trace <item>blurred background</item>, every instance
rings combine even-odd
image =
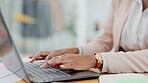
[[[58,49],[67,48],[81,45],[85,44],[91,40],[94,36],[94,35],[98,34],[100,30],[107,13],[108,5],[110,4],[111,0],[0,0],[0,7],[5,20],[13,39],[16,46],[20,54],[33,54],[39,51],[47,50],[46,51]]]

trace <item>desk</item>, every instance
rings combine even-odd
[[[97,79],[89,79],[87,80],[81,80],[77,81],[65,82],[52,82],[55,83],[99,83],[99,80]],[[14,83],[27,83],[25,81],[21,80],[16,82]],[[94,71],[95,71],[95,69],[91,69]]]
[[[66,82],[52,82],[55,83],[99,83],[99,80],[97,79],[90,79],[88,80],[82,80],[78,81]],[[16,82],[14,83],[27,83],[25,81],[21,80]],[[95,68],[91,69],[91,70],[97,72],[97,73],[101,72],[97,69],[93,69]],[[23,54],[22,56],[21,54],[21,57],[25,57],[30,55]]]
[[[81,80],[77,81],[63,82],[52,82],[55,83],[100,83],[99,79],[91,79],[87,80]],[[14,83],[27,83],[25,81],[21,80],[18,81]],[[100,73],[98,69],[94,69],[94,68],[90,70],[94,71],[96,71],[94,72]],[[148,74],[148,73],[138,73],[140,74]],[[22,57],[27,56],[29,55],[22,55]],[[148,83],[148,81],[146,82],[143,83]],[[102,74],[100,75],[104,75],[106,74]],[[120,77],[118,76],[114,78]],[[119,74],[118,73],[118,75],[119,75]],[[116,75],[115,74],[115,76],[116,76]],[[145,76],[146,76],[147,75],[145,75]],[[147,80],[147,77],[146,78]],[[101,79],[102,81],[102,78]],[[105,79],[106,81],[106,78]],[[111,77],[111,79],[112,79],[112,78]],[[105,81],[105,83],[106,83],[106,82]]]
[[[79,81],[67,82],[52,82],[55,83],[99,83],[99,80],[97,79],[91,79],[89,80],[83,80]],[[26,83],[26,82],[22,80],[20,81],[14,83]]]

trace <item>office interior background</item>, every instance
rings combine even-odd
[[[0,0],[0,8],[12,37],[17,49],[20,54],[34,54],[39,51],[49,51],[53,50],[58,49],[73,47],[85,44],[93,39],[94,36],[99,33],[100,30],[103,22],[107,14],[107,10],[109,5],[110,5],[111,0]]]

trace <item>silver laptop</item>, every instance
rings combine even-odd
[[[16,49],[9,32],[7,27],[5,23],[1,11],[0,13],[0,57],[2,57],[2,60],[4,64],[7,68],[8,69],[19,77],[23,80],[29,83],[40,83],[57,82],[64,81],[79,80],[83,79],[98,78],[99,76],[99,74],[88,70],[80,71],[64,69],[62,69],[58,67],[51,66],[45,69],[40,69],[39,66],[43,64],[43,62],[27,63],[23,63]]]

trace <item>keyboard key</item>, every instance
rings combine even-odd
[[[35,77],[35,78],[40,79],[47,79],[59,77],[70,76],[70,75],[62,71],[58,70],[60,68],[55,69],[57,68],[51,66],[45,69],[40,69],[40,66],[44,63],[25,63],[24,66],[25,64],[25,68],[27,72]]]

